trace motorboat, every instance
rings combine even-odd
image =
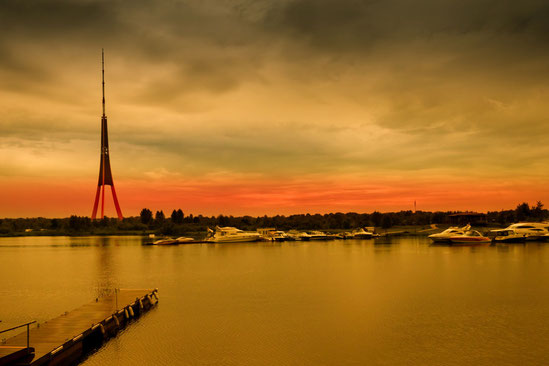
[[[304,232],[300,232],[296,230],[291,230],[287,233],[289,240],[302,241],[308,241],[310,240],[310,236],[308,233]]]
[[[189,237],[178,237],[176,240],[177,244],[186,244],[194,242],[194,239]]]
[[[254,242],[260,240],[260,234],[256,232],[248,232],[232,227],[222,227],[216,226],[215,231],[208,228],[209,234],[205,241],[211,243],[227,243],[250,242]]]
[[[374,234],[365,230],[362,228],[355,230],[351,233],[352,238],[357,239],[372,239],[374,236]]]
[[[447,229],[439,233],[432,234],[428,236],[434,243],[449,243],[450,241],[450,237],[458,235],[462,235],[467,231],[471,229],[471,225],[467,225],[461,228],[457,227],[450,227]]]
[[[491,239],[482,235],[478,231],[474,230],[469,230],[464,233],[448,237],[452,245],[485,245],[491,243]]]
[[[257,228],[257,230],[256,230],[260,235],[260,240],[265,241],[274,241],[274,236],[276,232],[277,232],[275,228]]]
[[[517,233],[514,229],[501,229],[499,230],[492,230],[490,231],[495,233],[495,238],[494,236],[493,241],[497,243],[520,242],[525,242],[526,238],[525,234],[521,234]]]
[[[275,231],[272,236],[272,240],[274,241],[281,242],[289,240],[289,235],[288,235],[283,231]]]
[[[174,245],[178,244],[177,241],[177,239],[169,238],[165,238],[163,239],[157,240],[151,244],[155,245]]]
[[[526,241],[545,240],[548,233],[549,235],[549,223],[546,222],[542,223],[530,223],[527,222],[523,223],[519,223],[513,224],[504,229],[509,230],[514,230],[518,234],[524,235]]]
[[[327,240],[328,238],[326,234],[320,231],[311,231],[309,234],[309,240],[316,240],[314,241],[321,240]]]

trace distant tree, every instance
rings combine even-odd
[[[375,211],[371,214],[371,221],[374,226],[379,227],[381,224],[382,218],[383,216],[384,215],[379,212]]]
[[[150,223],[151,223],[153,216],[152,211],[146,208],[145,208],[141,210],[140,217],[141,223],[148,225]]]
[[[381,226],[384,230],[393,226],[393,222],[392,218],[390,214],[384,214],[382,217],[381,222]]]
[[[516,209],[515,209],[517,221],[524,221],[530,217],[531,213],[528,203],[524,202],[524,203],[518,205]]]
[[[69,219],[69,228],[74,231],[81,231],[81,230],[89,228],[91,226],[91,222],[89,217],[80,217],[75,215],[71,215]]]
[[[180,224],[183,223],[184,215],[182,210],[180,209],[176,211],[175,208],[172,212],[171,217],[171,221],[176,224]]]
[[[544,206],[542,202],[540,201],[538,201],[535,207],[531,210],[531,214],[533,218],[540,221],[543,220],[544,216],[544,212],[543,208]]]
[[[220,214],[217,218],[218,225],[221,226],[226,226],[228,223],[228,219],[227,217]]]
[[[162,223],[165,219],[165,216],[162,210],[160,211],[156,211],[155,217],[155,221],[158,223]]]
[[[346,230],[351,229],[351,221],[349,219],[345,219],[342,224],[342,227],[341,228]]]
[[[444,223],[446,215],[445,214],[445,213],[437,211],[437,212],[434,213],[432,218],[433,222],[433,223],[440,224]]]
[[[170,221],[167,221],[161,226],[160,231],[161,233],[165,235],[174,235],[175,231],[175,227],[174,223]]]
[[[59,226],[59,220],[54,218],[54,219],[51,220],[50,225],[51,229],[55,230],[59,228],[60,224]]]
[[[78,228],[78,217],[75,215],[71,215],[69,219],[69,228],[73,230],[77,230]]]

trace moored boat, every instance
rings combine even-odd
[[[466,231],[470,230],[471,226],[467,225],[461,228],[457,227],[450,227],[447,229],[439,233],[429,235],[428,237],[434,242],[432,243],[450,243],[450,238],[453,236],[459,235],[463,235]]]
[[[177,244],[186,244],[194,242],[194,239],[189,237],[178,237],[176,240]]]
[[[320,231],[311,231],[309,234],[309,240],[327,240],[328,238],[326,234]]]
[[[372,239],[374,236],[374,234],[365,230],[362,228],[355,230],[351,233],[351,236],[355,239]]]
[[[205,241],[211,243],[229,243],[250,242],[254,242],[260,240],[260,234],[256,232],[246,232],[236,228],[232,227],[220,227],[216,226],[215,231],[208,228],[209,234]]]
[[[521,243],[525,242],[526,238],[525,234],[520,234],[515,231],[516,230],[510,229],[503,229],[499,230],[492,230],[490,231],[495,233],[495,237],[493,239],[494,242],[499,243],[510,243],[508,242],[514,243],[521,242]]]
[[[275,231],[272,237],[273,242],[274,241],[281,242],[289,240],[289,235],[288,235],[283,231]]]
[[[178,244],[177,241],[177,239],[169,238],[165,238],[156,241],[151,244],[156,245],[174,245]]]
[[[290,230],[288,233],[289,240],[302,241],[309,241],[311,236],[308,233],[304,232],[300,232],[296,230]]]
[[[491,243],[491,239],[482,235],[478,231],[474,230],[469,230],[462,234],[451,236],[449,239],[452,245],[487,245]]]
[[[504,230],[512,230],[516,233],[524,236],[526,241],[534,241],[545,240],[548,233],[549,235],[549,223],[546,222],[540,223],[523,222],[510,225]]]

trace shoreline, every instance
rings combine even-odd
[[[155,238],[160,238],[178,235],[178,234],[163,233],[154,230],[140,231],[114,230],[110,231],[96,232],[91,231],[73,232],[55,231],[51,230],[37,231],[33,231],[27,232],[20,232],[0,234],[0,238],[33,237],[82,237],[93,236],[97,237],[118,236],[126,237],[133,236],[137,236],[149,239],[149,235],[153,234]],[[434,233],[442,231],[453,225],[443,224],[438,225],[411,225],[395,226],[385,229],[378,227],[374,227],[374,232],[384,237],[389,236],[427,236]],[[332,229],[290,228],[283,231],[295,230],[303,231],[319,230],[331,234],[336,234],[349,231],[351,229]],[[179,231],[183,235],[192,237],[195,239],[203,238],[207,230],[202,231],[190,230],[188,231]],[[475,226],[479,231],[488,232],[493,229],[498,229],[506,227],[506,223],[504,226],[487,225],[479,226]]]

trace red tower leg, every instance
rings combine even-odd
[[[115,206],[119,220],[122,220],[123,218],[122,212],[118,202],[117,196],[115,190],[114,184],[112,184],[111,187],[111,189]]]
[[[102,195],[101,212],[101,219],[105,218],[104,217],[104,208],[105,192],[105,185],[102,185]]]
[[[98,207],[99,200],[100,190],[101,187],[98,184],[97,189],[94,204],[92,214],[92,220],[95,220],[96,218],[97,211]]]

